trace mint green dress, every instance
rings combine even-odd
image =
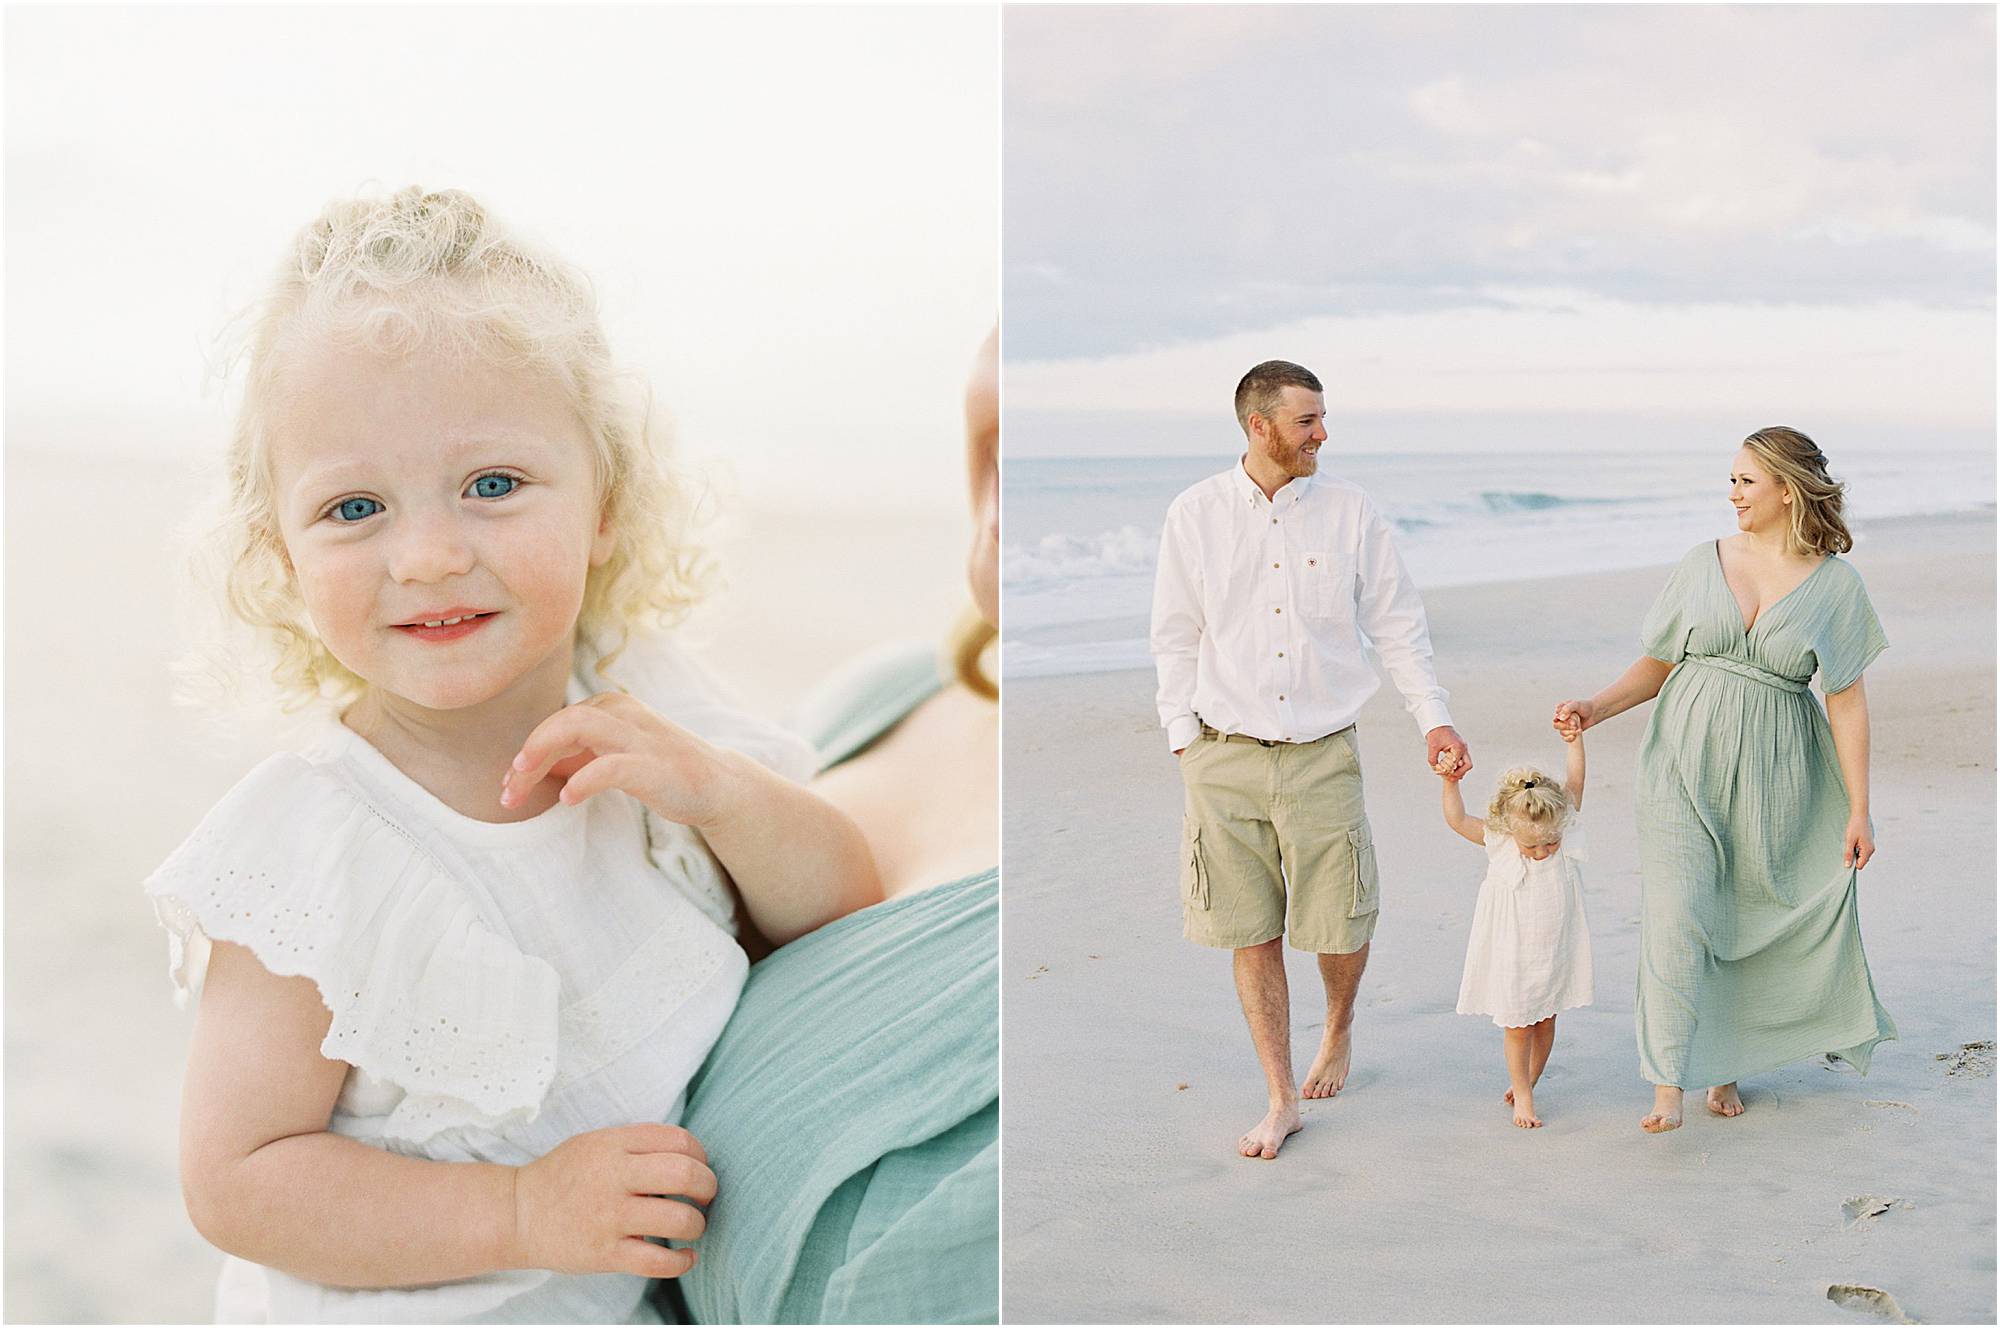
[[[692,1086],[683,1125],[704,1143],[720,1184],[695,1269],[677,1283],[688,1316],[701,1323],[994,1323],[998,1314],[998,874],[996,868],[862,910],[788,944],[752,967],[738,1008]],[[861,752],[942,686],[933,646],[880,652],[819,691],[793,724],[819,751],[824,769]]]
[[[1744,631],[1741,611],[1723,576],[1716,543],[1705,541],[1684,557],[1645,618],[1642,634],[1646,654],[1675,666],[1659,694],[1637,759],[1642,922],[1635,1022],[1642,1072],[1653,1083],[1692,1089],[1731,1082],[1808,1057],[1829,1054],[1866,1073],[1873,1046],[1897,1035],[1877,997],[1862,948],[1855,869],[1841,865],[1850,806],[1826,714],[1807,688],[1815,674],[1829,695],[1851,686],[1887,644],[1858,572],[1832,555]]]

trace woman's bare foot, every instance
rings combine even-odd
[[[1650,1133],[1660,1133],[1679,1128],[1682,1123],[1682,1108],[1683,1092],[1680,1088],[1657,1085],[1654,1111],[1641,1119],[1641,1128]]]
[[[1745,1107],[1740,1097],[1736,1084],[1733,1083],[1712,1087],[1707,1091],[1707,1108],[1713,1114],[1724,1117],[1734,1117],[1743,1114]]]
[[[1309,1100],[1336,1096],[1344,1086],[1351,1064],[1351,1029],[1337,1030],[1329,1024],[1319,1050],[1301,1087],[1301,1096]]]
[[[1247,1158],[1274,1159],[1287,1138],[1301,1128],[1302,1122],[1296,1107],[1289,1105],[1272,1109],[1256,1127],[1239,1139],[1239,1151]]]
[[[1511,1088],[1507,1098],[1513,1105],[1513,1122],[1518,1128],[1539,1128],[1544,1124],[1534,1112],[1532,1091],[1518,1095]]]

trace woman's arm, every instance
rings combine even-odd
[[[1850,816],[1845,831],[1843,865],[1864,868],[1875,852],[1870,813],[1869,767],[1870,751],[1870,724],[1863,680],[1858,677],[1848,688],[1826,696],[1826,706],[1837,758],[1850,803]]]
[[[1442,810],[1446,824],[1455,832],[1474,843],[1485,844],[1485,827],[1483,822],[1468,815],[1465,810],[1458,779],[1448,774],[1441,776],[1442,790]]]
[[[648,1235],[692,1240],[706,1225],[698,1209],[658,1196],[677,1193],[704,1203],[714,1196],[714,1177],[698,1144],[677,1126],[640,1125],[581,1134],[527,1167],[431,1161],[399,1155],[330,1133],[326,1128],[348,1067],[317,1053],[332,1018],[310,978],[273,976],[245,947],[217,941],[203,987],[184,1085],[180,1144],[183,1197],[196,1230],[219,1249],[313,1282],[349,1287],[411,1286],[518,1267],[676,1277],[693,1265],[693,1251],[664,1249],[640,1238]]]
[[[1617,680],[1588,700],[1566,700],[1555,708],[1554,725],[1560,733],[1573,734],[1654,699],[1660,691],[1674,666],[1649,656],[1640,656]]]

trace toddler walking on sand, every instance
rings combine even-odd
[[[1593,976],[1579,865],[1586,857],[1577,818],[1586,779],[1581,732],[1564,735],[1568,748],[1566,779],[1561,784],[1539,770],[1523,767],[1506,772],[1482,822],[1466,814],[1459,786],[1462,775],[1448,755],[1439,762],[1444,819],[1456,833],[1487,848],[1488,866],[1477,897],[1457,1007],[1459,1013],[1489,1015],[1502,1030],[1511,1086],[1505,1097],[1520,1128],[1541,1127],[1532,1096],[1553,1048],[1556,1014],[1593,1000]]]

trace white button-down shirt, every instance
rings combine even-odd
[[[1446,691],[1437,684],[1424,609],[1393,542],[1388,524],[1360,487],[1322,475],[1293,479],[1269,500],[1239,464],[1182,492],[1169,507],[1160,543],[1150,640],[1159,675],[1158,710],[1172,750],[1187,747],[1205,723],[1221,732],[1289,742],[1311,741],[1351,725],[1380,684],[1358,632],[1366,633],[1422,732],[1450,723]]]

